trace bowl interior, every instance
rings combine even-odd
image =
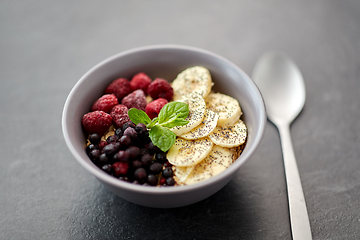
[[[239,168],[251,155],[255,150],[261,139],[264,131],[266,119],[264,106],[262,98],[257,88],[250,78],[240,69],[232,63],[225,59],[217,55],[207,51],[195,48],[175,45],[161,45],[134,49],[113,56],[100,63],[84,75],[76,84],[69,95],[64,107],[63,116],[63,129],[65,140],[70,150],[80,164],[93,174],[100,180],[112,185],[137,191],[157,193],[155,192],[168,192],[185,191],[192,188],[198,188],[210,184],[229,175],[234,175]],[[176,78],[177,74],[185,69],[196,65],[208,68],[212,76],[214,83],[213,91],[221,92],[236,98],[239,102],[243,112],[242,118],[248,128],[248,137],[245,149],[237,161],[225,171],[219,175],[201,183],[181,188],[154,188],[138,186],[117,180],[96,167],[89,159],[84,151],[85,141],[85,137],[81,127],[81,119],[84,114],[88,112],[93,102],[103,94],[107,85],[116,78],[122,77],[130,79],[134,75],[139,72],[144,72],[149,75],[152,79],[159,77],[171,81]]]

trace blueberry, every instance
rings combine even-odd
[[[125,151],[121,150],[117,152],[114,156],[114,159],[115,157],[116,161],[127,162],[128,162],[128,161],[130,157],[129,153]]]
[[[104,153],[108,156],[112,156],[113,155],[117,152],[118,148],[115,143],[111,143],[107,145],[102,149],[102,153]]]
[[[140,134],[142,134],[146,132],[147,130],[146,125],[142,123],[138,123],[135,127],[136,132]]]
[[[155,174],[159,174],[162,170],[162,164],[161,164],[157,162],[156,162],[152,164],[151,164],[149,169],[150,169],[151,172]]]
[[[147,176],[146,170],[143,168],[139,168],[135,170],[134,175],[135,178],[140,181],[144,180]]]
[[[155,158],[157,161],[161,163],[165,163],[167,161],[166,154],[168,153],[164,152],[158,152],[157,154],[156,152]]]
[[[102,170],[110,174],[112,173],[112,165],[110,164],[106,164],[102,166]]]
[[[96,145],[100,142],[101,138],[101,136],[99,134],[95,133],[93,135],[92,133],[89,137],[89,141],[93,144]]]
[[[164,178],[168,178],[173,176],[173,171],[171,167],[167,167],[162,171],[162,175]]]
[[[121,128],[117,128],[119,129],[116,129],[115,134],[117,136],[120,138],[123,134],[123,132]]]
[[[134,146],[131,146],[124,151],[127,152],[128,152],[130,158],[133,159],[137,158],[140,154],[140,149],[138,147]]]
[[[134,128],[135,128],[135,124],[133,122],[129,121],[129,122],[124,123],[122,128],[123,132],[129,127]]]
[[[116,135],[112,135],[110,136],[106,139],[107,144],[108,143],[116,142],[118,140],[118,136]]]
[[[160,150],[158,147],[153,144],[153,142],[149,142],[145,147],[151,152],[154,153],[161,151]]]
[[[135,129],[130,127],[126,129],[123,134],[125,136],[127,136],[132,137],[130,138],[134,140],[137,139],[137,133]]]
[[[97,149],[98,147],[97,146],[93,144],[89,144],[86,148],[86,153],[88,154],[93,150]]]
[[[149,174],[147,177],[147,183],[148,183],[153,186],[157,185],[158,179],[154,174]]]
[[[100,156],[101,152],[99,151],[101,150],[95,149],[91,151],[90,150],[89,157],[92,161],[96,161]]]
[[[103,164],[107,163],[109,159],[108,158],[106,154],[104,153],[102,153],[99,157],[99,162]]]
[[[132,167],[135,169],[137,169],[141,167],[143,166],[141,165],[143,165],[141,161],[137,160],[134,160],[132,163]]]
[[[166,184],[167,186],[171,186],[175,185],[175,181],[174,178],[170,177],[169,177],[167,178],[166,179]]]
[[[153,160],[153,158],[150,154],[146,154],[141,157],[141,162],[146,166],[150,166]]]
[[[121,145],[126,146],[130,146],[132,142],[131,137],[125,135],[121,137],[120,140]]]

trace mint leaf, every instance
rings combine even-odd
[[[136,125],[139,123],[144,123],[146,125],[150,123],[151,121],[151,120],[145,112],[141,110],[139,110],[135,108],[132,108],[128,111],[128,115],[131,121]]]
[[[181,126],[185,125],[189,123],[189,121],[181,118],[175,118],[174,120],[161,124],[158,125],[165,127],[170,128],[177,126]]]
[[[184,119],[188,117],[189,113],[189,109],[187,104],[182,102],[169,102],[171,103],[167,103],[161,110],[158,116],[159,120],[159,124],[164,126],[165,125],[169,123],[170,123],[176,119]]]
[[[158,118],[156,116],[155,119],[154,117],[150,123],[145,126],[150,129],[154,126],[156,126],[154,125],[158,122]]]
[[[170,148],[175,142],[176,138],[176,134],[175,134],[170,130],[167,128],[157,125],[156,125],[152,127],[149,133],[149,136],[154,145],[158,147],[164,152],[168,151]]]

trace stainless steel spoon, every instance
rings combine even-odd
[[[312,239],[308,215],[303,192],[290,135],[290,125],[301,111],[305,103],[305,87],[302,75],[295,63],[282,53],[276,52],[268,52],[261,57],[254,68],[252,78],[260,90],[264,99],[268,118],[278,129],[281,141],[285,171],[287,187],[291,227],[292,236],[294,240],[301,239]]]

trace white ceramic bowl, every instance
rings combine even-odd
[[[170,208],[188,205],[202,200],[212,195],[223,187],[232,179],[244,162],[248,160],[259,145],[265,129],[266,117],[263,100],[255,84],[240,68],[224,58],[208,51],[192,47],[173,45],[156,45],[137,48],[117,54],[103,61],[88,71],[76,84],[68,96],[63,110],[62,123],[64,138],[69,149],[77,161],[88,171],[92,174],[105,186],[118,196],[133,203],[149,207]],[[141,71],[147,73],[152,79],[159,77],[172,81],[182,70],[195,65],[203,66],[209,69],[215,84],[213,90],[227,94],[237,99],[241,106],[243,113],[243,120],[248,128],[248,136],[246,146],[242,154],[230,167],[220,174],[200,183],[188,186],[168,187],[153,187],[137,185],[116,179],[95,166],[87,156],[84,148],[85,138],[81,125],[82,116],[88,112],[93,102],[103,94],[107,85],[116,78],[123,77],[130,79],[133,75]]]

